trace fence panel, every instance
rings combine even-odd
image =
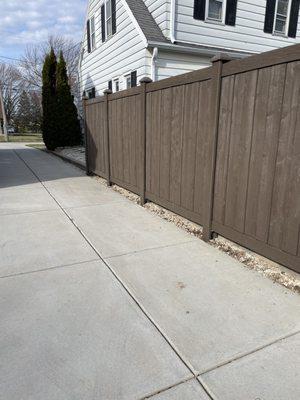
[[[141,114],[141,107],[140,94],[134,96],[118,98],[113,100],[109,100],[108,108],[109,110],[109,127],[110,149],[110,159],[111,181],[127,188],[135,193],[139,193],[140,181],[141,157],[141,131],[142,127]]]
[[[209,107],[211,90],[210,92],[211,79],[206,81],[172,87],[147,93],[146,103],[147,107],[146,113],[147,117],[146,132],[146,197],[179,213],[201,224],[202,219],[205,172],[207,165],[206,160],[210,120]]]
[[[292,62],[224,77],[222,83],[222,88],[216,170],[213,221],[213,230],[241,244],[295,269],[300,269],[300,247],[299,243],[300,221],[300,141],[297,120],[300,109],[300,62]]]
[[[105,104],[102,100],[101,102],[91,102],[85,106],[85,112],[86,129],[87,133],[86,137],[87,143],[86,142],[88,157],[89,171],[103,177],[107,177],[107,162],[105,154],[106,143],[105,130],[105,121],[106,117],[105,112]]]

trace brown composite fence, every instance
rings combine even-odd
[[[212,67],[152,83],[142,82],[140,86],[124,91],[85,101],[87,162],[88,171],[101,176],[140,195],[142,202],[150,200],[202,225],[204,230],[204,239],[208,240],[214,232],[223,236],[286,266],[300,272],[300,44],[240,60],[228,61],[221,57],[215,59]]]

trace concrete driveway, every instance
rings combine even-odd
[[[140,400],[148,398],[156,400],[300,400],[300,297],[244,267],[236,261],[100,184],[75,167],[45,153],[20,145],[0,144],[0,400]]]

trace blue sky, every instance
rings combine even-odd
[[[26,46],[47,40],[48,36],[52,34],[61,35],[79,42],[82,36],[87,0],[0,0],[0,56],[19,58],[22,54]],[[5,59],[0,59],[1,62]]]

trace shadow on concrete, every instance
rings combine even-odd
[[[0,148],[0,188],[12,188],[21,186],[38,184],[40,180],[43,181],[51,181],[64,179],[68,178],[84,176],[85,172],[78,168],[66,162],[55,156],[40,150],[29,148],[18,147],[14,148],[10,145],[6,150],[5,145],[2,144]]]

